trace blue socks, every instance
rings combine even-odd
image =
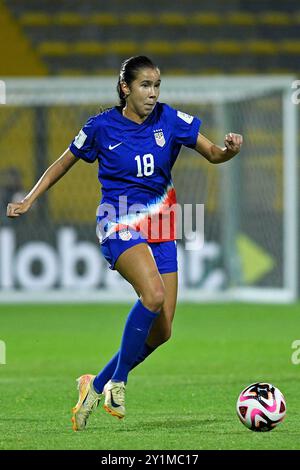
[[[98,393],[102,393],[104,386],[111,378],[116,368],[118,360],[119,355],[119,351],[118,351],[107,364],[98,374],[95,378],[93,382],[93,386],[96,392]]]
[[[95,378],[93,384],[94,388],[97,393],[102,393],[103,389],[105,385],[111,378],[116,368],[118,362],[119,354],[119,350],[109,362]],[[131,370],[146,359],[155,349],[151,347],[145,343],[142,348],[134,364],[132,365]]]
[[[123,333],[117,366],[111,380],[127,382],[128,373],[137,359],[138,355],[146,341],[150,329],[154,320],[158,315],[158,314],[147,309],[139,299],[132,309],[128,316]]]
[[[151,347],[146,343],[145,342],[136,360],[132,366],[130,370],[131,370],[146,359],[146,358],[156,349]]]
[[[97,376],[94,380],[94,386],[96,391],[102,392],[104,386],[108,380],[127,382],[128,372],[134,367],[144,360],[147,356],[153,352],[153,349],[146,344],[146,340],[150,329],[154,320],[158,314],[149,310],[138,300],[128,315],[123,334],[120,350]]]

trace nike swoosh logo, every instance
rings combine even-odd
[[[114,401],[112,392],[110,390],[111,399],[111,403],[114,408],[117,408],[121,406],[119,405]]]
[[[122,144],[122,142],[119,143],[115,145],[109,145],[109,150],[113,150],[114,149]]]

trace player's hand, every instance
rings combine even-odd
[[[12,217],[10,218],[18,217],[23,214],[27,212],[30,209],[31,205],[28,201],[24,200],[23,201],[15,203],[9,203],[7,206],[7,214],[6,212],[7,217]]]
[[[225,138],[224,143],[227,149],[234,154],[240,153],[238,152],[240,151],[243,141],[243,136],[239,134],[231,133],[227,134],[226,134]]]

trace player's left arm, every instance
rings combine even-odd
[[[203,135],[199,133],[197,139],[195,150],[207,159],[210,163],[216,164],[226,162],[231,159],[240,152],[241,147],[243,142],[243,138],[241,134],[230,133],[226,134],[224,141],[225,147],[226,148],[222,148],[217,145],[213,143]]]

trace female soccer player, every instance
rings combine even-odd
[[[112,269],[116,269],[135,289],[138,299],[128,315],[119,350],[97,376],[86,374],[78,378],[79,399],[73,410],[73,430],[84,430],[89,415],[97,407],[104,394],[104,409],[120,419],[125,416],[125,388],[129,371],[140,363],[160,345],[170,338],[177,297],[177,261],[174,218],[170,208],[177,202],[170,172],[183,145],[193,148],[211,163],[227,162],[239,152],[242,144],[242,135],[230,133],[225,136],[225,148],[218,147],[199,133],[201,121],[197,118],[176,110],[158,101],[161,80],[159,70],[148,57],[136,56],[125,60],[121,67],[117,88],[121,106],[116,106],[90,118],[72,142],[70,146],[46,171],[34,187],[21,202],[8,204],[7,213],[8,217],[18,217],[28,211],[36,199],[53,185],[80,159],[90,163],[98,159],[99,169],[98,176],[102,186],[102,200],[97,212],[97,229],[102,253]]]

